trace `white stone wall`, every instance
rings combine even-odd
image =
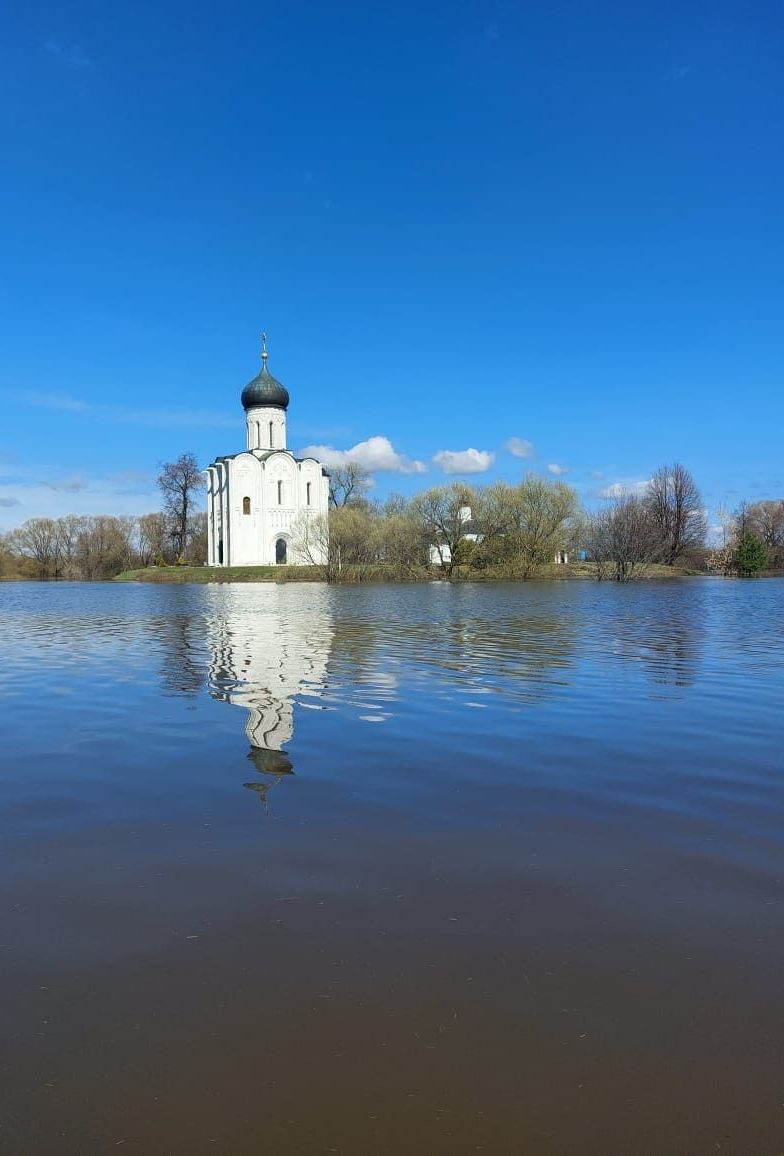
[[[246,449],[251,450],[257,449],[264,451],[272,449],[286,449],[286,412],[278,407],[255,407],[246,411]]]
[[[286,562],[304,564],[307,560],[296,555],[297,525],[301,517],[328,517],[328,479],[323,475],[321,465],[314,459],[296,460],[288,451],[279,451],[263,458],[251,452],[244,452],[231,459],[214,463],[208,470],[208,561],[214,565],[274,565],[276,561],[276,544],[280,538],[286,543]]]

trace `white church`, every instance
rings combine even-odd
[[[271,375],[267,367],[266,335],[262,335],[262,370],[245,387],[241,396],[246,418],[246,451],[237,454],[218,457],[208,466],[208,564],[218,566],[303,564],[322,561],[312,555],[307,559],[298,555],[296,542],[303,519],[328,515],[329,482],[327,472],[315,458],[297,459],[287,448],[286,422],[289,394],[285,387]]]

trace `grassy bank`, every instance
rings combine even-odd
[[[206,566],[178,566],[156,567],[124,571],[115,577],[114,581],[134,581],[154,583],[255,582],[308,581],[319,580],[312,567],[304,566],[258,566],[214,567]]]
[[[170,566],[131,570],[120,573],[114,580],[123,582],[134,581],[154,583],[263,582],[323,581],[319,568],[303,566],[250,566],[228,567],[193,566]],[[587,562],[565,565],[552,565],[544,567],[531,577],[538,579],[555,580],[595,580],[595,569]],[[339,581],[344,584],[356,584],[360,582],[400,582],[400,575],[381,567],[375,567],[368,571],[360,573],[350,568],[345,569]],[[473,570],[462,567],[460,572],[453,574],[452,579],[457,581],[480,582],[515,581],[514,576],[489,570]],[[654,565],[639,574],[640,580],[680,578],[694,576],[700,572],[684,568]],[[418,574],[409,574],[403,581],[434,581],[441,577],[437,570],[424,570]]]

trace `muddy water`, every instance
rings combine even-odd
[[[196,587],[7,585],[0,587],[0,969],[0,1150],[4,1153],[500,1153],[778,1153],[784,1151],[782,1039],[784,931],[784,582],[698,581],[618,589],[590,584],[342,589],[293,585]]]

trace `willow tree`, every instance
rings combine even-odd
[[[506,568],[517,577],[531,578],[540,567],[553,561],[556,553],[567,546],[579,515],[579,505],[575,491],[563,482],[553,482],[531,474],[515,487],[500,482],[484,490],[480,518],[483,552],[489,562]]]
[[[365,506],[349,505],[330,509],[329,515],[302,513],[294,524],[292,536],[292,554],[299,562],[313,566],[319,576],[330,582],[343,580],[361,582],[366,580],[378,566],[381,553],[380,520],[375,511]]]
[[[444,575],[451,577],[460,560],[460,544],[465,539],[470,519],[475,519],[479,496],[476,491],[462,483],[454,483],[450,485],[431,488],[417,495],[411,502],[410,511],[418,526],[423,539],[437,552]]]

